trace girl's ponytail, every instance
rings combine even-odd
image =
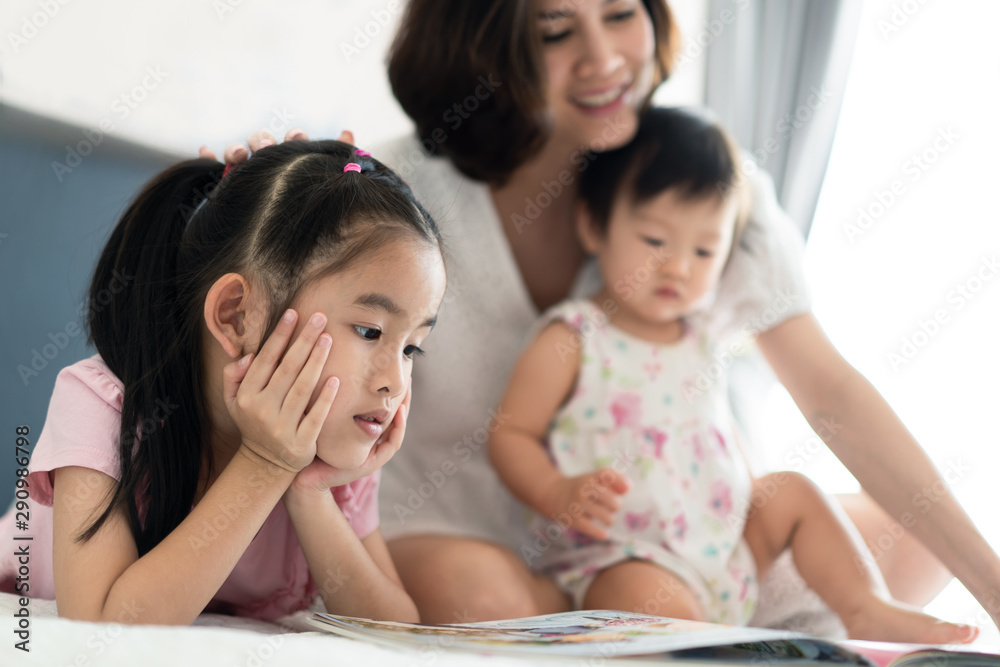
[[[130,205],[114,229],[98,261],[89,292],[89,310],[86,319],[89,336],[106,364],[124,385],[119,452],[121,479],[103,514],[79,537],[89,540],[117,508],[125,509],[142,556],[189,513],[196,489],[201,461],[202,415],[197,357],[201,356],[188,345],[192,336],[178,300],[177,254],[187,225],[222,177],[223,165],[213,160],[200,159],[183,162],[164,171],[149,183]],[[168,509],[165,516],[157,512],[140,517],[136,497],[155,498],[155,506]],[[142,440],[142,447],[136,447],[136,436]]]
[[[240,272],[266,300],[264,341],[301,288],[314,278],[343,270],[396,235],[417,238],[439,247],[441,238],[432,218],[418,203],[404,181],[365,152],[338,141],[307,142],[293,141],[264,148],[223,178],[223,164],[207,160],[193,160],[171,167],[148,184],[124,213],[100,256],[90,291],[89,334],[103,360],[124,385],[119,449],[120,477],[102,513],[77,539],[89,540],[114,513],[127,517],[140,557],[151,550],[181,523],[191,510],[201,482],[212,478],[215,465],[204,383],[204,303],[211,286],[226,273]],[[358,164],[358,173],[344,171],[347,164]]]

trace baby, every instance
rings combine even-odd
[[[748,216],[749,193],[738,177],[738,153],[722,129],[700,117],[677,109],[653,108],[644,114],[638,135],[628,146],[599,155],[585,173],[578,215],[578,233],[585,250],[596,255],[605,287],[588,300],[562,302],[545,314],[538,337],[528,345],[515,369],[502,402],[502,413],[510,415],[490,440],[490,458],[510,491],[541,515],[535,519],[552,543],[530,564],[551,578],[580,608],[642,610],[654,596],[662,616],[745,625],[755,609],[758,581],[788,547],[803,578],[841,618],[851,638],[950,644],[974,639],[976,628],[946,623],[890,600],[878,573],[854,565],[863,561],[824,495],[806,477],[784,471],[753,480],[738,442],[724,382],[707,387],[697,381],[715,361],[712,296]]]

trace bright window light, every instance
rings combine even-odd
[[[995,198],[1000,174],[1000,89],[1000,43],[995,34],[1000,21],[1000,4],[990,0],[963,0],[941,3],[912,0],[870,0],[866,5],[833,152],[807,248],[806,271],[814,299],[814,311],[837,348],[879,390],[935,462],[970,515],[994,547],[1000,547],[1000,524],[996,509],[996,477],[1000,467],[1000,436],[995,421],[1000,398],[1000,215]],[[790,452],[815,437],[780,386],[769,399],[769,460],[779,468]],[[858,484],[828,449],[818,448],[803,470],[830,492],[856,491]],[[932,605],[931,611],[955,620],[987,622],[968,593],[955,582]]]

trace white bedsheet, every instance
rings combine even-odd
[[[0,667],[40,666],[49,667],[143,667],[159,665],[179,666],[210,665],[214,667],[270,667],[324,665],[432,667],[473,664],[488,658],[488,665],[500,667],[547,663],[532,656],[531,660],[448,651],[397,649],[363,643],[312,630],[304,621],[311,613],[301,612],[281,620],[289,627],[254,620],[211,614],[200,615],[193,627],[127,626],[111,623],[90,623],[57,618],[54,601],[32,600],[30,606],[30,654],[14,649],[16,621],[13,615],[19,608],[17,596],[0,593],[0,638]],[[303,632],[288,631],[296,627]]]

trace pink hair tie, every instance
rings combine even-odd
[[[370,157],[371,153],[361,149],[355,149],[354,154],[361,156],[366,156]]]
[[[360,173],[361,169],[360,165],[356,163],[349,163],[344,166],[343,171],[345,173],[351,171]]]

